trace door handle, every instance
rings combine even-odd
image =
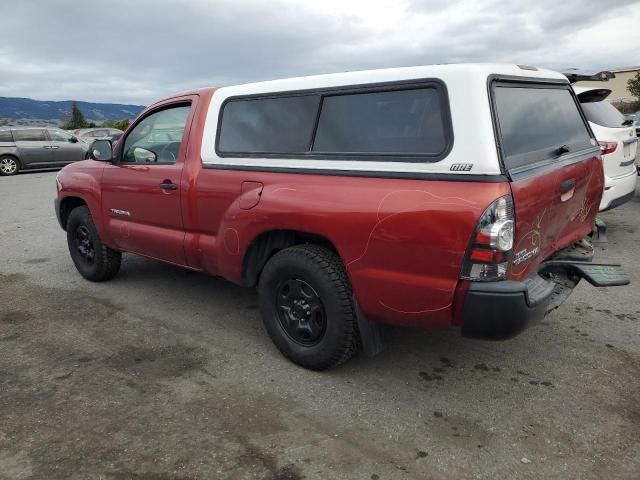
[[[178,186],[170,181],[171,180],[165,180],[160,184],[160,188],[164,190],[177,190],[178,188]]]
[[[563,181],[560,186],[560,190],[561,194],[564,194],[568,192],[575,187],[575,179],[569,179],[564,181]]]
[[[56,146],[51,146],[48,148],[53,149],[57,149],[60,147]]]

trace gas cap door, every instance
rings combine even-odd
[[[241,209],[247,210],[251,209],[257,205],[260,201],[261,196],[264,186],[261,182],[247,181],[243,181],[241,187],[241,194],[239,200],[239,205]]]

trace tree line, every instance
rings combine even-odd
[[[72,130],[84,128],[93,128],[97,127],[114,128],[124,131],[129,125],[130,121],[127,117],[120,120],[112,120],[108,119],[104,121],[99,125],[94,122],[88,122],[74,100],[72,103],[72,109],[70,113],[65,116],[64,123],[59,127],[65,130]]]
[[[623,113],[629,113],[633,113],[640,110],[640,71],[636,75],[627,81],[627,87],[629,92],[632,96],[636,97],[636,101],[627,103],[623,111]],[[628,112],[625,112],[624,110],[628,110]]]

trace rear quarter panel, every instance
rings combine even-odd
[[[496,198],[509,192],[508,183],[497,183],[425,180],[410,180],[205,169],[197,178],[197,197],[189,215],[199,231],[195,238],[204,268],[237,282],[241,281],[243,256],[257,235],[270,230],[295,230],[324,236],[332,242],[342,259],[361,308],[370,320],[406,325],[442,327],[451,325],[451,308],[463,258],[479,215]],[[242,181],[260,182],[265,186],[257,206],[249,210],[241,209],[240,185]]]

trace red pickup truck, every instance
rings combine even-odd
[[[66,234],[71,257],[82,276],[91,281],[107,281],[117,274],[124,251],[223,277],[243,286],[258,286],[260,310],[269,335],[285,356],[304,367],[321,370],[341,364],[362,349],[371,354],[382,347],[381,324],[436,328],[456,326],[469,338],[500,339],[512,337],[561,304],[582,277],[597,287],[629,283],[619,266],[594,264],[590,237],[603,188],[603,171],[599,148],[565,76],[528,66],[486,64],[419,67],[317,76],[187,92],[152,104],[133,122],[118,143],[98,139],[90,149],[91,158],[65,167],[57,177],[56,215]]]

